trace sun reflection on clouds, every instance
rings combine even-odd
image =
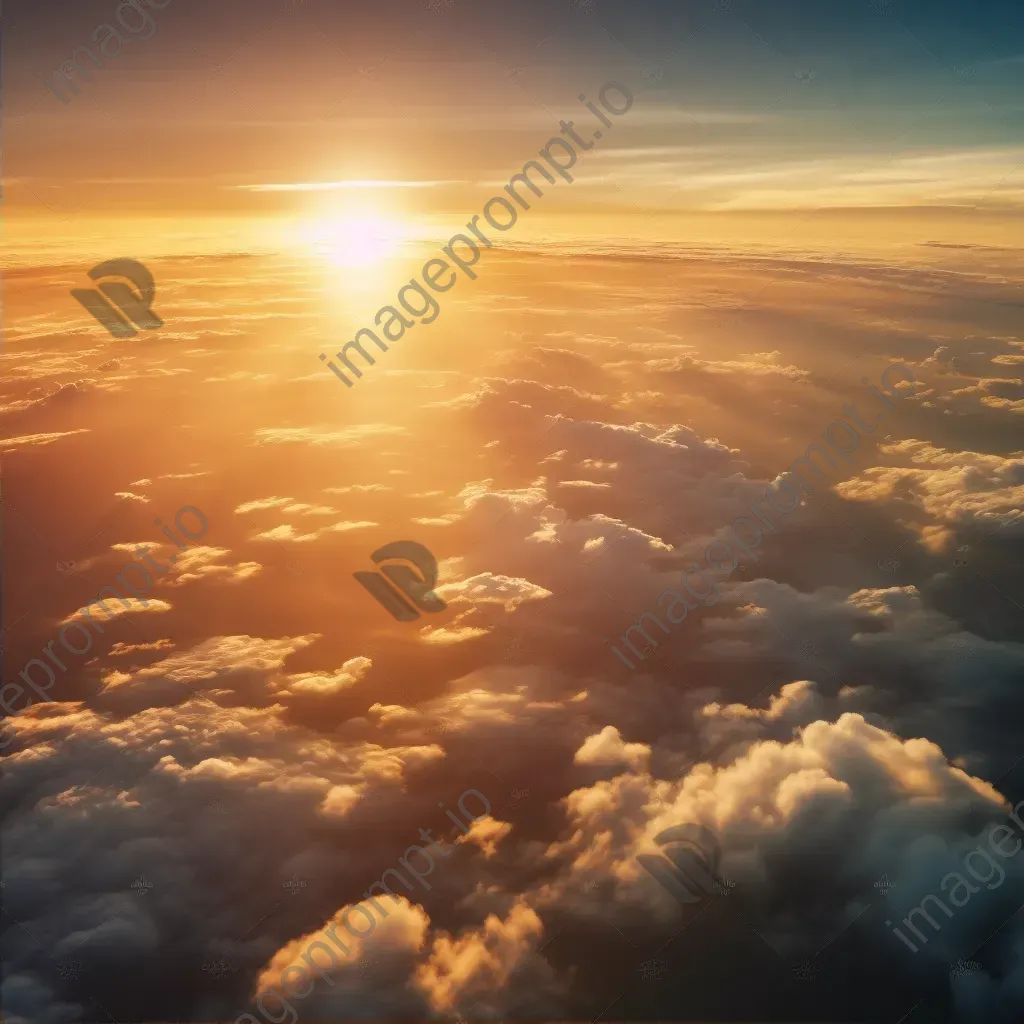
[[[341,215],[303,224],[298,231],[298,241],[332,266],[356,267],[368,267],[396,255],[402,242],[408,240],[409,235],[404,225],[397,220],[368,211],[362,216]]]

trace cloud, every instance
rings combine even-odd
[[[1024,498],[1024,458],[1007,458],[967,451],[955,452],[936,447],[926,442],[912,439],[884,447],[886,453],[912,463],[908,466],[870,468],[836,485],[837,492],[846,500],[891,506],[895,518],[917,531],[926,545],[936,551],[947,550],[953,542],[958,528],[970,525],[989,530],[1008,525],[1017,518]]]
[[[115,657],[144,652],[166,650],[172,649],[175,645],[173,641],[168,638],[164,638],[153,642],[137,644],[125,644],[119,641],[113,645],[108,653]]]
[[[793,365],[781,365],[777,362],[781,354],[777,351],[751,354],[739,360],[725,361],[702,360],[688,355],[676,356],[671,358],[650,360],[645,363],[646,370],[663,373],[681,373],[687,371],[709,374],[752,376],[779,376],[795,381],[802,381],[809,377],[808,371]]]
[[[283,513],[299,514],[309,516],[336,515],[338,514],[337,510],[330,506],[316,505],[316,506],[305,503],[295,503],[284,506]]]
[[[196,546],[179,553],[176,557],[175,566],[178,574],[159,581],[166,586],[178,586],[205,581],[220,584],[237,584],[250,580],[262,571],[263,566],[259,562],[249,561],[232,564],[218,564],[220,560],[230,555],[229,549],[207,546]]]
[[[253,511],[282,507],[290,504],[294,500],[290,498],[273,496],[266,498],[253,500],[239,505],[234,510],[235,514],[244,514]]]
[[[500,842],[512,832],[512,825],[487,815],[473,821],[468,832],[455,842],[459,844],[468,843],[478,846],[485,856],[489,858],[496,855]]]
[[[322,531],[302,534],[298,533],[291,524],[283,524],[253,536],[253,540],[284,541],[298,543],[305,543],[315,541]]]
[[[644,743],[624,743],[617,728],[613,726],[607,726],[598,734],[587,738],[575,755],[574,762],[579,765],[607,766],[611,765],[628,766],[639,769],[644,767],[650,758],[651,748]]]
[[[40,433],[0,439],[0,450],[11,451],[21,448],[50,445],[65,437],[82,434],[90,432],[88,428],[80,428],[75,430],[59,432]]]
[[[165,601],[149,598],[140,599],[135,597],[117,595],[115,604],[109,596],[103,599],[97,598],[95,603],[79,608],[60,622],[61,626],[73,621],[95,621],[90,618],[96,609],[97,603],[101,605],[105,619],[146,613],[157,614],[170,611],[173,607]]]
[[[361,493],[380,493],[392,491],[393,488],[385,485],[377,484],[357,484],[341,487],[332,487],[324,488],[324,493],[338,494]]]
[[[264,184],[231,186],[245,191],[266,192],[312,192],[346,190],[385,190],[409,188],[419,189],[436,187],[451,184],[467,184],[463,181],[453,180],[436,180],[408,181],[379,179],[363,180],[354,179],[350,180],[323,182],[306,182],[278,184]]]
[[[296,674],[286,677],[283,692],[306,693],[317,696],[329,696],[355,685],[366,673],[372,663],[370,659],[365,657],[357,657],[345,662],[343,666],[332,673],[309,672]]]
[[[257,445],[304,444],[315,447],[326,446],[354,446],[372,437],[400,435],[406,433],[402,428],[384,423],[372,423],[358,425],[342,430],[319,430],[311,427],[291,428],[262,428],[254,431]]]
[[[464,604],[478,605],[485,604],[498,604],[507,612],[513,611],[525,602],[540,601],[552,596],[552,592],[522,579],[517,579],[489,573],[482,573],[461,581],[435,586],[435,591],[446,603],[455,605]]]
[[[212,637],[193,647],[129,672],[110,675],[98,700],[100,705],[133,710],[176,703],[192,692],[206,691],[212,698],[229,703],[247,703],[251,706],[271,703],[279,672],[286,658],[319,640],[319,633],[269,640],[240,635]]]
[[[607,482],[596,482],[588,480],[563,480],[558,482],[557,486],[565,488],[573,488],[583,490],[611,490],[612,485]]]
[[[504,1002],[501,992],[514,972],[535,950],[543,933],[543,923],[533,910],[522,904],[515,904],[504,921],[491,914],[481,927],[456,939],[441,936],[436,940],[430,958],[416,971],[414,986],[425,994],[431,1009],[436,1013],[470,1012],[470,1007],[477,1007],[481,1016],[491,1016]]]
[[[488,630],[480,627],[463,626],[459,627],[442,627],[438,628],[424,627],[420,634],[423,642],[433,645],[441,645],[446,646],[464,642],[487,635]]]

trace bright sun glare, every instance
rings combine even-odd
[[[395,254],[407,234],[400,223],[384,216],[369,213],[362,216],[333,216],[309,226],[303,233],[303,241],[324,259],[335,266],[364,267],[377,263]]]

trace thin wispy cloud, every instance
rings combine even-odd
[[[271,183],[265,184],[231,186],[238,190],[260,192],[313,192],[347,190],[414,188],[429,188],[452,184],[465,184],[466,182],[458,180],[417,180],[413,181],[391,180],[361,179],[324,182]]]
[[[984,69],[1015,65],[1024,63],[1024,53],[1020,53],[1003,57],[979,61],[965,66],[970,69]]]

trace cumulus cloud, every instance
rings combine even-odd
[[[349,660],[333,673],[320,673],[316,672],[300,673],[286,677],[284,692],[305,693],[320,696],[328,696],[355,685],[366,673],[372,663],[370,659],[365,657],[358,657]]]
[[[449,604],[457,605],[462,604],[478,605],[485,604],[497,604],[507,612],[513,611],[525,602],[540,601],[552,596],[551,591],[524,580],[486,573],[482,573],[461,581],[439,585],[434,591]]]
[[[236,584],[249,580],[261,572],[263,567],[259,562],[251,561],[228,564],[220,564],[221,560],[231,554],[228,549],[209,546],[196,546],[178,554],[175,562],[176,574],[159,582],[168,586],[180,586],[201,581],[208,581],[220,584]]]
[[[498,820],[488,815],[486,815],[473,821],[468,832],[462,837],[456,840],[457,844],[473,844],[479,847],[486,857],[492,857],[496,854],[501,840],[511,833],[513,826],[509,823]]]
[[[617,728],[613,726],[607,726],[598,734],[587,738],[574,757],[575,763],[581,765],[598,765],[629,766],[635,768],[642,768],[650,758],[651,751],[648,745],[640,743],[624,743]]]
[[[543,926],[535,911],[520,903],[513,906],[505,920],[490,915],[479,928],[456,939],[441,936],[436,940],[430,957],[416,972],[414,983],[426,996],[431,1009],[437,1013],[450,1013],[458,1009],[465,1013],[472,1007],[486,1017],[497,1013],[509,1001],[502,993],[514,971],[536,948],[543,933]]]
[[[908,440],[885,447],[886,452],[909,461],[909,466],[872,468],[836,485],[837,492],[848,500],[890,505],[899,520],[919,531],[923,541],[933,550],[947,549],[955,538],[957,526],[978,526],[990,529],[1003,526],[1017,518],[1024,496],[1024,459],[1016,457],[1007,458],[973,452],[952,452],[918,440]]]
[[[257,992],[281,991],[283,973],[293,965],[305,970],[307,980],[320,980],[321,988],[310,1003],[303,1003],[303,1009],[314,1010],[322,996],[326,996],[324,985],[348,987],[352,996],[370,998],[370,993],[364,993],[366,978],[355,973],[353,968],[361,962],[376,957],[385,957],[392,962],[414,963],[426,940],[430,922],[424,910],[401,897],[389,901],[392,905],[384,909],[374,900],[343,907],[320,929],[298,937],[277,951],[262,970],[256,984]],[[361,938],[352,932],[370,931],[366,938]],[[307,954],[317,966],[313,969],[308,966]]]
[[[228,703],[270,704],[276,677],[286,658],[319,640],[318,633],[300,636],[268,640],[244,636],[218,636],[134,671],[113,673],[106,678],[104,689],[98,699],[101,704],[125,709],[169,705],[203,689],[213,698]]]
[[[115,603],[109,596],[92,604],[79,608],[61,621],[61,625],[76,621],[87,621],[94,622],[93,613],[99,614],[98,605],[102,605],[103,618],[99,621],[103,622],[108,618],[144,614],[157,614],[171,611],[172,607],[169,603],[158,599],[140,598],[118,595]]]

